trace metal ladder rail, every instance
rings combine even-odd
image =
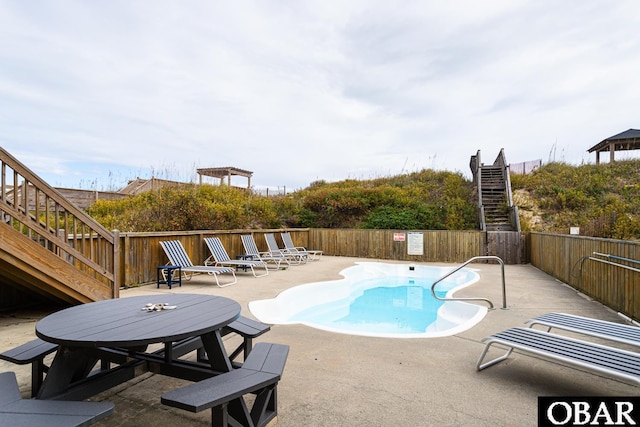
[[[502,309],[507,309],[505,276],[504,267],[504,263],[502,259],[496,256],[477,256],[471,258],[461,265],[438,279],[432,284],[431,291],[435,299],[443,301],[483,301],[489,303],[489,309],[492,310],[495,308],[492,302],[487,298],[453,297],[446,298],[437,296],[435,290],[435,286],[440,282],[452,275],[470,263],[479,260],[493,259],[499,262],[501,266],[502,280],[502,288],[503,304]]]

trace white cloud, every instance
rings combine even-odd
[[[233,166],[254,171],[254,185],[301,188],[318,179],[370,178],[425,168],[447,169],[467,173],[470,156],[481,150],[484,162],[491,162],[503,147],[510,162],[552,158],[577,164],[590,159],[585,150],[602,139],[630,128],[639,128],[635,105],[640,94],[635,81],[640,64],[639,5],[636,1],[494,1],[406,2],[401,6],[384,1],[354,1],[213,2],[202,0],[185,3],[149,0],[100,2],[0,0],[0,145],[54,185],[74,186],[81,180],[99,188],[147,173],[193,177],[197,167]]]

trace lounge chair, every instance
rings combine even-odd
[[[640,354],[633,352],[589,342],[579,340],[530,328],[515,327],[487,337],[481,340],[486,344],[477,362],[477,370],[479,371],[498,363],[508,358],[514,349],[551,360],[556,361],[601,374],[631,382],[640,386]],[[494,344],[508,348],[505,354],[487,362],[483,361],[490,347]]]
[[[214,276],[216,283],[219,287],[223,287],[235,284],[237,281],[235,274],[234,268],[229,267],[201,266],[197,266],[193,264],[180,241],[175,240],[173,241],[161,241],[160,244],[172,265],[180,266],[182,274],[184,274],[186,279],[190,281],[191,275],[190,273],[206,273]],[[230,283],[221,284],[217,276],[224,273],[230,273],[233,277],[233,281]]]
[[[207,265],[221,266],[219,267],[230,266],[239,267],[245,269],[250,268],[255,278],[256,277],[262,277],[268,275],[267,263],[259,260],[232,260],[229,256],[220,239],[216,237],[209,237],[204,239],[207,246],[212,255],[205,260],[204,264]],[[257,275],[255,269],[257,267],[265,268],[265,273]]]
[[[573,332],[635,346],[640,347],[640,329],[639,327],[585,317],[562,313],[548,313],[541,316],[536,317],[526,322],[527,326],[530,327],[537,325],[548,327],[547,332],[554,328],[560,329]]]
[[[286,257],[282,255],[273,255],[268,252],[260,252],[257,247],[252,235],[248,234],[249,235],[241,235],[242,242],[246,254],[252,257],[252,259],[262,261],[268,264],[275,264],[275,270],[279,270],[282,263],[286,264],[287,268],[290,264],[290,262]]]
[[[304,247],[295,246],[292,240],[290,232],[284,232],[280,234],[285,248],[285,252],[289,253],[296,254],[304,255],[306,260],[311,261],[315,261],[319,259],[323,252],[322,250],[309,250]]]
[[[266,242],[271,256],[279,256],[287,258],[290,262],[297,265],[307,261],[308,256],[304,254],[294,253],[290,253],[280,248],[277,243],[275,237],[273,233],[266,233],[265,236]]]

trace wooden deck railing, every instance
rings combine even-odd
[[[112,289],[112,297],[117,296],[120,284],[118,277],[119,265],[119,257],[113,257],[119,250],[118,245],[119,239],[84,212],[65,199],[59,192],[47,184],[3,149],[0,147],[0,219],[19,233],[38,243],[53,254]]]
[[[637,264],[618,259],[613,263],[604,263],[591,258],[600,258],[593,253],[605,254],[629,260],[640,260],[640,242],[618,240],[561,234],[548,234],[533,232],[530,235],[530,253],[532,265],[614,310],[621,312],[635,319],[640,319],[640,275]]]

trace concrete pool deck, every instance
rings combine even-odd
[[[270,331],[256,340],[290,345],[289,358],[279,387],[278,417],[272,424],[280,427],[305,426],[389,426],[393,425],[438,426],[537,426],[537,396],[578,396],[583,395],[638,396],[640,388],[625,383],[516,352],[506,361],[480,372],[474,368],[483,346],[481,339],[493,333],[515,326],[521,326],[529,318],[552,311],[564,312],[621,322],[616,313],[593,301],[530,265],[506,265],[505,270],[508,309],[491,310],[480,323],[467,331],[450,337],[403,339],[361,337],[327,332],[299,325],[274,325]],[[238,273],[238,284],[224,288],[217,287],[212,277],[198,276],[171,290],[164,286],[157,290],[155,284],[120,291],[122,297],[148,294],[150,302],[158,302],[165,293],[200,293],[231,297],[242,305],[242,314],[253,318],[246,305],[253,300],[273,298],[281,291],[300,284],[340,278],[339,272],[359,261],[384,261],[341,257],[324,257],[319,261],[272,272],[267,277],[255,278],[249,273]],[[210,411],[194,414],[160,405],[160,395],[187,382],[145,372],[135,379],[96,396],[94,400],[107,400],[116,404],[114,414],[94,426],[170,425],[210,425]],[[35,322],[47,313],[40,311],[21,311],[0,315],[0,352],[34,338]],[[500,265],[476,263],[468,266],[479,271],[481,277],[478,282],[458,292],[457,296],[487,297],[499,308],[502,304]],[[23,395],[29,395],[30,367],[0,361],[0,372],[16,371]]]

